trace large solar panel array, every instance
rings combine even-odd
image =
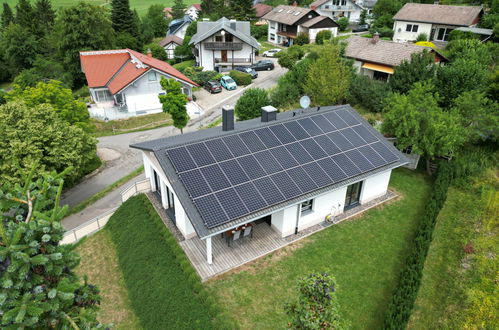
[[[342,109],[253,130],[233,134],[210,140],[172,148],[166,151],[169,158],[207,227],[212,228],[251,213],[326,186],[337,183],[396,161],[398,157],[393,153],[373,134],[347,110]]]

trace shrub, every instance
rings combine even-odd
[[[454,40],[469,39],[479,39],[478,35],[474,33],[467,31],[452,30],[449,36],[449,42]]]
[[[416,42],[424,41],[428,41],[428,35],[425,33],[422,33],[418,34],[418,35],[416,39]]]
[[[315,41],[316,44],[325,44],[323,43],[327,40],[329,40],[332,38],[332,34],[331,31],[327,30],[321,30],[323,31],[319,31],[316,36]]]
[[[153,57],[160,60],[164,61],[168,60],[168,57],[165,51],[165,49],[158,44],[156,43],[152,43],[145,45],[143,48],[143,54],[147,54],[150,49],[151,52]]]
[[[235,81],[238,86],[245,86],[251,84],[252,80],[252,78],[250,74],[249,74],[234,70],[231,70],[229,73],[230,77]]]
[[[377,29],[372,33],[378,32],[380,36],[380,38],[384,37],[392,39],[394,32],[391,28],[386,27],[382,27],[382,28]]]
[[[364,75],[355,75],[350,83],[349,92],[349,102],[353,104],[358,104],[372,112],[381,112],[383,108],[385,99],[390,93],[390,86],[386,83],[371,79]]]
[[[339,31],[344,31],[348,28],[349,22],[349,21],[347,17],[341,17],[337,22],[339,26]]]
[[[242,96],[238,100],[235,106],[235,112],[239,120],[246,120],[260,117],[261,113],[261,108],[270,104],[267,91],[265,89],[257,88],[251,88],[246,90]]]
[[[295,45],[302,45],[309,44],[310,42],[310,41],[308,33],[302,32],[300,32],[295,39],[294,42]]]
[[[209,71],[204,71],[198,72],[194,80],[197,83],[201,85],[205,83],[210,80],[219,80],[222,75],[219,73],[215,71],[213,71],[207,70]]]
[[[290,69],[296,64],[296,62],[303,58],[305,52],[304,51],[301,47],[297,45],[293,45],[286,50],[280,51],[282,52],[277,53],[278,61],[279,65],[280,65],[285,68]]]
[[[181,72],[183,72],[184,69],[188,67],[192,67],[195,65],[195,61],[193,60],[186,60],[188,61],[183,61],[175,64],[172,66]]]
[[[254,38],[258,40],[262,39],[266,39],[268,34],[268,25],[266,24],[262,25],[258,25],[252,24],[251,27],[251,34]]]
[[[295,64],[292,69],[279,78],[277,87],[270,93],[271,104],[276,107],[281,107],[296,102],[304,93],[303,87],[307,74],[309,66],[313,61],[308,57]]]

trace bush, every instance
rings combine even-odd
[[[221,77],[223,75],[215,71],[207,70],[209,71],[204,71],[198,72],[198,73],[194,81],[200,85],[204,84],[205,83],[210,80],[219,80]]]
[[[324,44],[324,43],[326,40],[330,40],[332,38],[332,34],[331,31],[327,30],[322,30],[317,33],[315,41],[316,44]]]
[[[341,17],[337,22],[339,26],[339,31],[344,31],[348,28],[349,22],[349,21],[347,17]]]
[[[290,69],[296,64],[296,62],[303,58],[303,57],[305,53],[302,47],[301,47],[297,45],[293,45],[286,50],[280,51],[282,52],[277,53],[278,61],[279,65],[280,65],[285,68]]]
[[[427,41],[428,41],[428,35],[425,33],[422,33],[418,34],[416,41],[416,42]]]
[[[270,104],[267,91],[265,89],[257,88],[251,88],[246,90],[243,94],[238,100],[235,106],[235,112],[239,120],[246,120],[261,117],[261,108]]]
[[[151,52],[153,57],[160,60],[164,61],[168,60],[168,57],[166,52],[165,49],[158,44],[156,43],[149,43],[143,47],[143,54],[147,54],[150,49]]]
[[[268,34],[268,24],[260,25],[251,24],[251,37],[252,35],[256,40],[265,39],[266,41]]]
[[[309,66],[313,61],[308,57],[295,64],[292,69],[279,78],[277,87],[270,93],[271,104],[275,107],[280,107],[291,104],[298,101],[298,100],[304,93],[303,87],[307,74]]]
[[[249,74],[234,70],[231,70],[229,73],[230,77],[235,81],[238,86],[245,86],[251,84],[252,80],[252,78],[250,74]]]
[[[373,32],[373,33],[378,32],[381,39],[383,37],[387,38],[390,38],[390,40],[393,36],[394,32],[392,29],[392,28],[383,27],[378,29],[374,31]]]
[[[372,112],[381,112],[384,105],[384,101],[391,91],[388,84],[372,79],[364,75],[355,75],[350,83],[349,92],[349,102],[353,104],[358,104]]]
[[[479,39],[478,35],[474,33],[467,31],[452,30],[449,36],[449,42],[454,40],[467,39]]]
[[[300,32],[295,39],[294,42],[295,45],[302,45],[309,44],[310,42],[310,41],[308,33],[302,32]]]
[[[190,67],[194,67],[195,65],[195,61],[193,60],[186,60],[188,61],[184,61],[174,64],[173,67],[181,72],[183,72],[186,68]]]

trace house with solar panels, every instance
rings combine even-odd
[[[181,244],[198,271],[208,273],[226,258],[239,258],[231,252],[240,247],[241,253],[251,253],[251,249],[261,249],[267,245],[271,246],[280,240],[287,239],[346,211],[358,207],[386,195],[392,170],[408,163],[407,159],[349,105],[323,107],[279,113],[271,106],[262,108],[262,118],[234,123],[234,109],[223,107],[223,126],[131,145],[142,151],[145,173],[160,198],[166,213],[185,239]],[[255,236],[240,244],[231,242],[241,229],[248,231],[251,226]],[[256,238],[259,244],[251,245]]]

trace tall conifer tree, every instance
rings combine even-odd
[[[37,27],[34,32],[40,35],[45,35],[50,32],[53,28],[55,20],[55,12],[52,7],[51,0],[37,0],[35,4],[35,17]]]
[[[34,14],[34,9],[29,1],[30,0],[19,0],[18,4],[16,6],[16,11],[15,22],[21,26],[22,27],[28,29],[32,31],[34,26],[33,22],[34,22],[33,18]]]
[[[136,38],[138,35],[138,28],[136,20],[132,11],[129,4],[129,0],[112,0],[111,3],[112,8],[111,13],[112,28],[118,33],[128,33]]]
[[[243,20],[245,21],[254,19],[256,17],[256,13],[254,8],[253,7],[253,0],[231,0],[230,3],[230,9],[232,12],[232,18],[239,20]]]
[[[186,6],[185,5],[183,1],[184,0],[175,0],[172,9],[172,15],[174,19],[181,18],[185,15]]]
[[[6,28],[9,24],[14,23],[14,15],[11,8],[8,3],[4,2],[3,5],[3,9],[2,14],[0,17],[0,26],[2,30]]]

